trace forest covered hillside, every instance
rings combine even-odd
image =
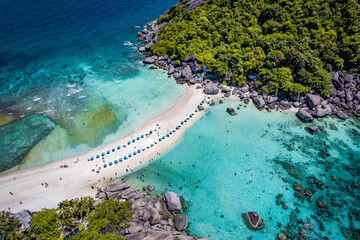
[[[159,40],[151,47],[151,51],[160,56],[168,54],[179,66],[186,56],[196,52],[196,59],[201,66],[206,66],[209,72],[241,86],[245,84],[247,76],[256,72],[257,76],[256,84],[265,92],[271,94],[276,94],[281,91],[291,95],[297,92],[304,94],[312,89],[324,96],[330,92],[330,72],[338,70],[345,72],[360,72],[360,3],[355,0],[294,0],[290,1],[278,0],[210,0],[202,2],[198,0],[201,5],[193,10],[187,12],[189,4],[179,4],[173,7],[157,20],[157,24],[169,22],[165,27],[156,33]]]

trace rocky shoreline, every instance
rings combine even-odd
[[[151,52],[151,45],[160,40],[155,33],[170,23],[166,22],[156,25],[156,20],[149,22],[141,32],[138,32],[138,40],[143,42],[143,46],[138,47],[138,51],[147,57],[142,61],[146,64],[152,64],[166,71],[175,78],[178,83],[183,84],[200,84],[203,88],[205,93],[209,95],[215,95],[220,92],[224,93],[224,97],[229,97],[232,95],[239,97],[239,99],[247,104],[252,100],[255,106],[260,110],[264,109],[268,111],[275,110],[287,110],[293,107],[298,109],[297,116],[301,121],[309,123],[314,121],[314,118],[321,118],[329,116],[336,117],[344,120],[351,116],[360,119],[360,74],[345,74],[341,72],[333,72],[331,76],[331,94],[323,98],[312,90],[305,96],[301,96],[297,93],[294,97],[288,98],[282,93],[275,95],[269,95],[265,93],[261,93],[261,88],[255,85],[254,77],[249,76],[246,86],[242,87],[234,86],[230,87],[229,78],[227,74],[216,82],[204,78],[203,69],[196,61],[196,53],[187,56],[180,66],[176,65],[175,61],[171,60],[167,54],[163,56],[157,56]],[[201,4],[201,0],[193,0],[186,4],[190,11]],[[218,84],[222,81],[229,86]],[[181,0],[178,5],[184,4]]]
[[[150,184],[140,192],[130,187],[130,185],[123,180],[121,181],[107,186],[104,190],[98,189],[96,196],[96,198],[103,199],[117,199],[121,201],[127,200],[132,202],[132,207],[133,213],[130,227],[125,230],[124,237],[129,240],[142,240],[147,239],[170,240],[174,239],[187,240],[208,240],[208,238],[199,238],[194,235],[188,235],[188,233],[184,231],[187,226],[187,216],[182,213],[185,205],[184,204],[176,193],[172,192],[166,192],[163,197],[149,194],[154,189]]]

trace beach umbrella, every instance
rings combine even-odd
[[[115,160],[114,163],[117,164],[118,162],[118,160]]]
[[[106,164],[103,165],[105,169],[107,166],[107,164]]]
[[[176,126],[176,129],[179,129],[179,126]]]
[[[150,130],[150,134],[151,133],[154,131]]]
[[[120,148],[120,146],[117,146],[118,151]]]
[[[162,136],[162,139],[165,139],[165,136]]]
[[[119,162],[122,162],[122,158],[119,158]]]
[[[192,117],[192,114],[190,114],[189,117]]]
[[[203,99],[201,103],[204,103],[204,101]]]
[[[210,102],[211,101],[207,101],[208,105]]]
[[[108,154],[111,152],[108,150],[107,153]]]
[[[201,105],[203,105],[202,101],[200,104]]]
[[[141,135],[141,138],[145,137],[143,136],[145,135]]]
[[[105,156],[105,153],[100,154],[103,156]]]
[[[195,109],[195,112],[198,112],[198,109]]]
[[[131,157],[133,155],[129,154],[128,153],[128,157]]]
[[[113,165],[112,164],[112,162],[109,162],[109,166]]]
[[[187,122],[187,119],[185,119],[184,122]]]
[[[132,142],[128,141],[128,145],[132,144],[130,143]]]
[[[127,158],[127,156],[124,156],[124,160],[128,159]]]
[[[137,152],[140,153],[140,149],[139,148]]]
[[[167,132],[166,136],[169,137],[169,134]]]
[[[161,141],[163,139],[159,138],[158,140]]]
[[[91,157],[90,160],[94,160],[94,157]]]
[[[184,121],[181,121],[181,124],[184,124]]]
[[[138,154],[134,151],[133,154],[134,155]]]
[[[172,132],[174,131],[170,131],[170,134],[174,133]]]
[[[113,152],[116,150],[113,148],[112,151]]]
[[[135,139],[133,139],[132,142],[135,142]]]
[[[137,137],[137,140],[141,139],[139,138],[141,137]]]
[[[99,158],[101,156],[97,155],[96,154],[96,158]]]

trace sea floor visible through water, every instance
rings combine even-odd
[[[322,122],[316,121],[314,125],[323,126],[325,132],[320,132],[316,135],[312,135],[304,130],[306,124],[299,121],[293,113],[287,113],[259,111],[253,106],[240,106],[236,116],[231,116],[226,113],[226,107],[230,106],[236,109],[241,102],[227,99],[224,104],[217,104],[206,111],[205,116],[186,131],[180,143],[151,163],[126,176],[125,179],[132,185],[140,189],[149,184],[155,187],[154,194],[161,194],[167,191],[173,191],[184,197],[187,208],[185,212],[189,218],[188,230],[192,234],[213,239],[259,239],[257,240],[274,239],[279,232],[286,232],[290,236],[304,236],[308,239],[359,239],[359,191],[354,182],[359,183],[360,165],[360,121],[353,119],[343,120],[327,118]],[[248,229],[244,223],[241,214],[250,211],[256,211],[265,221],[265,229],[255,232]],[[295,192],[292,186],[295,181],[303,186],[303,192],[307,189],[311,190],[313,202],[309,203],[307,195],[300,198],[295,197]],[[327,206],[323,209],[317,205],[318,200],[323,201]],[[331,180],[331,176],[336,176],[336,181]]]

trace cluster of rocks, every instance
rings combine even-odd
[[[169,240],[174,239],[189,240],[200,239],[205,240],[208,238],[199,238],[186,234],[184,231],[187,226],[187,216],[181,213],[183,208],[180,199],[176,193],[172,192],[166,192],[162,198],[156,195],[152,195],[145,191],[146,187],[142,191],[138,191],[131,188],[129,184],[123,180],[119,182],[109,185],[103,190],[99,189],[96,195],[97,198],[102,199],[110,199],[127,200],[132,202],[133,215],[130,224],[131,226],[122,234],[129,240],[137,240],[150,239]],[[153,187],[149,185],[146,190],[153,190]]]

